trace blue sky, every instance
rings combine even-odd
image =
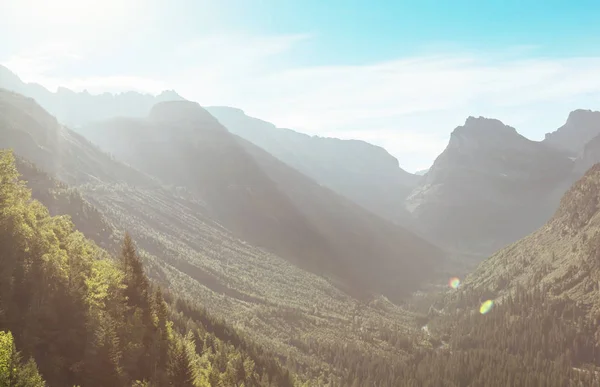
[[[244,109],[247,113],[282,126],[312,134],[361,139],[383,146],[399,159],[401,166],[411,171],[428,167],[447,143],[450,132],[470,115],[482,115],[500,119],[533,140],[563,124],[570,110],[580,108],[600,110],[600,1],[413,1],[165,0],[22,0],[18,2],[0,2],[0,36],[9,36],[0,46],[0,61],[27,81],[37,82],[52,89],[61,86],[93,92],[135,90],[156,93],[164,89],[175,89],[186,97],[206,105],[229,105]]]

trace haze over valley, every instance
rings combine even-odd
[[[482,60],[473,52],[445,53],[428,34],[441,34],[416,5],[387,6],[398,22],[379,10],[337,4],[336,22],[326,27],[321,18],[333,10],[309,1],[307,9],[237,4],[227,13],[218,4],[111,2],[101,5],[85,0],[90,9],[62,0],[52,8],[32,0],[30,5],[0,5],[0,29],[17,37],[0,51],[0,386],[248,387],[475,386],[600,386],[600,111],[596,53],[572,52],[533,33],[507,13],[512,7],[481,6],[514,26],[514,32],[564,52],[543,56],[488,32],[484,43],[502,48]],[[475,44],[475,31],[487,31],[475,20],[465,23],[466,8],[460,2],[438,22],[468,27],[469,35],[453,29],[457,41]],[[579,27],[556,26],[570,43],[595,33],[581,21]],[[390,41],[380,28],[399,38],[408,28],[402,9],[420,21],[412,26],[418,38]],[[595,5],[584,12],[575,6],[561,10],[583,20],[599,13]],[[521,9],[542,30],[548,28],[538,11]],[[258,26],[279,31],[268,39],[249,32]],[[291,34],[291,29],[311,26],[322,34]],[[434,55],[409,54],[411,44],[438,53]],[[364,20],[363,35],[344,24]],[[231,22],[249,34],[224,32]],[[73,10],[82,20],[68,18],[59,8]],[[61,38],[40,52],[29,48]],[[14,20],[38,23],[27,30]],[[292,56],[292,47],[312,53]],[[381,24],[367,25],[368,14]],[[193,24],[184,11],[198,15]]]

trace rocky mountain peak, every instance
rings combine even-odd
[[[516,131],[516,129],[507,125],[503,124],[500,120],[482,117],[477,117],[469,116],[464,125],[457,128],[452,132],[448,148],[475,148],[491,146],[498,147],[509,147],[514,144],[522,142],[523,140],[528,141]]]
[[[598,135],[600,135],[600,111],[578,109],[570,113],[565,124],[554,132],[546,134],[544,142],[553,147],[559,149],[564,150],[576,155],[583,151],[585,144]]]

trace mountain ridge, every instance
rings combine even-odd
[[[147,119],[110,121],[83,128],[82,132],[90,139],[126,162],[154,175],[166,183],[183,186],[196,191],[206,200],[216,219],[241,236],[282,256],[294,258],[296,262],[329,274],[336,273],[351,277],[354,284],[359,285],[365,281],[376,286],[380,291],[386,286],[390,289],[400,289],[399,283],[389,275],[396,271],[394,262],[405,262],[409,271],[417,278],[419,270],[411,264],[407,254],[402,253],[400,261],[392,246],[413,251],[411,246],[423,246],[415,249],[414,254],[421,257],[424,265],[440,253],[432,246],[411,233],[383,220],[318,184],[251,143],[231,134],[215,119],[195,102],[166,102],[157,105],[153,110],[164,110],[168,120],[155,121],[152,113]],[[361,262],[369,252],[384,266],[374,271],[368,268]],[[378,271],[379,275],[388,272],[389,279],[369,277]],[[355,243],[359,235],[366,238],[362,243]],[[129,144],[121,147],[114,144],[124,143],[126,137]],[[219,166],[219,172],[215,173],[211,164]],[[391,244],[392,234],[398,240]],[[405,278],[407,282],[414,283],[413,279]],[[368,252],[360,246],[369,246]],[[190,164],[196,166],[193,170],[189,169]],[[180,115],[169,108],[185,114]],[[142,132],[146,136],[140,141]]]
[[[570,113],[564,125],[553,132],[546,134],[543,142],[558,149],[564,150],[574,156],[578,156],[583,151],[586,144],[595,137],[600,134],[600,112],[591,110],[577,109]]]
[[[207,108],[228,130],[260,147],[295,169],[314,179],[319,183],[347,197],[375,214],[405,226],[409,225],[409,216],[404,207],[402,201],[419,182],[420,177],[409,173],[400,168],[398,160],[382,148],[360,140],[342,140],[335,138],[312,136],[287,129],[278,128],[273,124],[260,119],[248,116],[241,109],[225,107],[209,107]]]
[[[572,160],[542,143],[529,140],[512,128],[495,119],[468,117],[464,124],[453,130],[448,146],[438,157],[423,179],[422,184],[413,191],[407,200],[407,207],[412,214],[419,229],[431,240],[443,247],[482,253],[482,255],[491,254],[496,249],[516,240],[539,227],[557,204],[563,189],[567,189],[573,164]]]

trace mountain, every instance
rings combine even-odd
[[[18,155],[25,155],[28,160],[39,166],[43,166],[44,171],[68,184],[79,184],[99,182],[108,183],[127,182],[142,186],[158,185],[151,178],[119,162],[102,152],[80,135],[68,129],[45,111],[32,99],[13,92],[0,89],[0,126],[2,130],[2,147],[14,149]]]
[[[447,291],[432,306],[424,323],[435,349],[423,356],[413,358],[406,367],[403,380],[412,380],[410,385],[513,386],[594,386],[600,384],[600,300],[600,164],[596,164],[564,194],[553,217],[535,232],[489,257],[455,289]]]
[[[51,216],[69,215],[76,229],[92,240],[99,246],[113,253],[118,251],[118,242],[114,228],[103,215],[87,201],[83,197],[79,191],[52,177],[27,160],[16,156],[15,165],[21,177],[26,183],[31,192],[32,198],[41,202],[48,210]]]
[[[575,161],[575,171],[577,175],[581,175],[587,170],[600,161],[600,135],[598,135],[585,144],[583,151],[579,155]]]
[[[410,224],[409,216],[404,208],[403,200],[416,185],[420,178],[399,168],[397,160],[382,148],[360,141],[308,136],[288,129],[280,129],[269,123],[245,115],[241,110],[227,107],[212,107],[207,109],[232,132],[260,147],[319,183],[352,200],[378,215],[406,226]],[[185,100],[173,91],[166,91],[155,97],[150,95],[130,92],[115,95],[111,94],[92,95],[87,92],[77,93],[62,87],[54,93],[37,84],[27,84],[8,69],[0,65],[0,87],[33,98],[62,123],[75,129],[93,122],[119,117],[144,118],[156,103]]]
[[[185,387],[220,385],[277,386],[294,386],[294,377],[278,363],[274,354],[241,337],[235,329],[217,320],[193,304],[166,294],[149,282],[132,239],[125,235],[120,253],[114,258],[81,235],[66,216],[51,216],[40,202],[30,200],[30,193],[19,179],[11,152],[1,151],[0,156],[0,253],[0,382],[4,386],[15,385],[40,387],[84,385],[92,387],[115,386],[175,385]]]
[[[245,240],[283,257],[304,268],[352,283],[355,289],[372,289],[394,297],[423,279],[441,254],[436,248],[409,232],[377,217],[298,172],[258,147],[230,133],[211,115],[197,104],[190,102],[167,102],[155,105],[147,119],[116,119],[95,124],[81,129],[81,133],[117,158],[159,179],[164,183],[185,187],[198,194],[206,204],[213,218]]]
[[[118,116],[124,116],[143,117],[147,115],[153,105],[159,102],[184,99],[172,90],[162,92],[156,96],[131,91],[118,94],[105,93],[98,95],[93,95],[87,92],[77,92],[61,87],[55,92],[51,92],[39,84],[25,83],[19,77],[4,66],[0,65],[0,88],[15,92],[34,99],[46,110],[50,112],[62,123],[68,126],[76,127],[93,121],[106,119]]]
[[[434,242],[452,249],[486,255],[528,234],[543,224],[551,215],[558,204],[561,195],[568,187],[574,162],[561,152],[550,147],[543,143],[531,141],[522,136],[513,128],[493,119],[469,117],[463,126],[457,127],[452,133],[448,146],[436,160],[421,184],[407,199],[407,207],[411,212],[419,229]]]
[[[422,176],[423,176],[429,171],[429,167],[428,169],[418,170],[420,171],[415,172],[415,175]]]
[[[245,139],[266,151],[280,160],[321,184],[350,199],[376,214],[392,221],[404,224],[408,224],[408,216],[402,201],[418,183],[419,177],[409,173],[400,168],[397,160],[382,148],[359,140],[345,140],[307,135],[288,129],[279,128],[268,122],[248,116],[242,110],[229,107],[207,107],[206,109],[214,116],[231,132]]]
[[[579,109],[571,112],[565,124],[554,132],[546,134],[545,138],[543,142],[557,149],[563,150],[574,156],[578,155],[583,151],[586,144],[595,137],[600,135],[600,112],[596,111],[586,110]]]
[[[600,213],[600,164],[596,164],[564,194],[554,215],[545,225],[530,235],[498,252],[482,263],[464,285],[476,288],[485,288],[497,295],[502,295],[519,286],[543,285],[546,291],[557,297],[564,296],[574,299],[591,307],[600,307],[598,300],[600,273]]]
[[[201,305],[200,311],[193,312],[185,303],[167,300],[177,311],[177,326],[186,328],[186,315],[194,314],[197,321],[208,312],[220,321],[224,319],[244,336],[271,352],[304,380],[319,380],[343,385],[342,380],[354,379],[357,375],[392,374],[398,362],[420,345],[424,333],[415,325],[416,313],[375,294],[371,298],[358,300],[328,279],[290,263],[291,257],[281,257],[244,240],[217,220],[211,196],[202,197],[204,183],[198,177],[189,179],[194,187],[170,186],[106,154],[79,135],[60,124],[31,99],[11,92],[0,91],[0,148],[13,147],[18,158],[37,161],[33,170],[18,166],[34,189],[34,195],[50,207],[53,214],[67,215],[80,224],[85,235],[112,249],[116,237],[128,230],[135,241],[146,272],[154,282],[171,291],[174,296],[185,298]],[[236,198],[236,184],[252,185],[257,178],[274,196],[285,179],[277,183],[270,177],[282,173],[296,182],[286,201],[300,205],[304,199],[305,223],[316,229],[315,233],[326,239],[338,254],[353,249],[366,253],[361,257],[363,264],[384,261],[368,252],[387,254],[388,261],[379,267],[389,270],[388,277],[381,280],[404,282],[391,291],[409,290],[412,285],[408,276],[428,276],[426,259],[438,256],[438,250],[425,247],[426,256],[421,256],[416,249],[422,242],[346,200],[293,170],[256,147],[215,127],[203,128],[197,124],[205,119],[213,126],[216,121],[193,107],[192,112],[184,112],[186,119],[176,125],[162,119],[177,120],[178,116],[168,109],[156,111],[152,119],[141,120],[145,129],[150,121],[161,128],[177,129],[160,135],[188,138],[190,129],[200,139],[213,138],[205,147],[205,171],[201,164],[192,164],[190,175],[197,165],[202,177],[221,185],[219,176],[211,177],[209,169],[230,165],[213,154],[227,151],[232,160],[253,165],[270,165],[260,178],[254,169],[243,169],[250,177],[246,180],[236,177],[235,171],[222,168],[234,193],[223,192],[224,198]],[[231,328],[217,324],[215,335],[232,341]],[[424,272],[414,274],[407,262],[408,258]],[[219,345],[205,354],[211,359],[223,348]],[[313,203],[314,195],[322,199],[321,205],[308,212]],[[377,273],[377,268],[362,268],[366,274]],[[403,244],[402,235],[407,236],[412,244]],[[178,178],[186,175],[174,170],[173,175]],[[313,225],[313,219],[320,219],[323,224]],[[327,230],[333,224],[342,230]],[[358,259],[360,254],[354,253],[349,259]],[[153,137],[144,135],[136,138],[144,140]],[[59,176],[70,185],[57,182]],[[248,156],[234,155],[241,150]],[[203,320],[205,326],[216,323]],[[177,142],[165,141],[165,146]]]

